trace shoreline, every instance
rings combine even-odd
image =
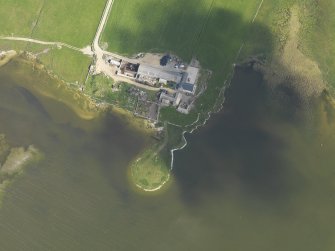
[[[17,58],[24,62],[33,65],[39,71],[45,72],[52,80],[62,83],[68,90],[73,92],[78,95],[78,99],[86,99],[93,105],[96,110],[92,113],[110,112],[118,116],[127,123],[130,128],[148,135],[157,131],[156,129],[149,121],[142,118],[138,118],[125,109],[115,106],[117,105],[110,104],[104,101],[99,101],[93,97],[73,87],[70,83],[65,81],[51,70],[48,69],[29,52],[25,51],[17,53],[16,51],[12,50],[2,53],[12,53],[12,57],[10,57],[6,63],[0,66],[1,67],[8,63],[13,59]],[[167,150],[170,152],[170,164],[167,178],[158,186],[151,189],[145,188],[135,182],[134,183],[135,186],[145,192],[155,192],[160,190],[171,180],[171,173],[174,167],[175,158],[174,153],[187,147],[188,143],[185,136],[186,132],[192,134],[194,131],[206,125],[212,114],[216,113],[222,110],[224,101],[222,95],[227,87],[227,82],[229,82],[234,71],[234,67],[224,84],[219,93],[217,102],[215,104],[212,110],[208,111],[203,120],[201,118],[201,113],[198,114],[197,119],[185,127],[181,135],[181,146]],[[78,110],[74,109],[72,104],[56,98],[54,95],[38,90],[40,95],[55,99],[58,101],[63,103],[74,111],[77,115],[83,119],[92,119],[92,117],[81,116]]]
[[[6,58],[6,63],[0,65],[0,67],[3,67],[11,61],[16,60],[20,63],[32,66],[32,71],[36,71],[41,72],[47,76],[50,80],[55,82],[46,87],[43,85],[44,89],[38,88],[35,86],[28,86],[33,90],[30,90],[44,97],[49,98],[62,103],[68,107],[80,118],[86,120],[90,120],[96,118],[102,113],[111,113],[115,115],[126,122],[126,126],[139,132],[147,134],[154,133],[155,130],[150,123],[145,120],[136,117],[128,111],[113,104],[110,104],[104,101],[100,101],[83,92],[79,88],[75,88],[72,83],[66,81],[49,69],[32,54],[30,52],[24,51],[17,52],[13,50],[0,52],[6,56],[9,52],[11,56]],[[68,94],[66,98],[61,97],[58,93],[52,93],[59,90]]]
[[[14,50],[10,50],[6,51],[0,51],[0,67],[1,67],[5,65],[11,61],[15,56],[17,56],[18,53]]]
[[[63,80],[51,70],[49,70],[41,63],[29,52],[22,52],[18,53],[13,50],[0,52],[0,56],[5,55],[5,63],[0,64],[0,67],[4,66],[12,60],[16,58],[21,62],[28,63],[36,69],[45,73],[52,80],[64,84],[68,92],[69,91],[74,92],[78,99],[88,100],[94,107],[94,111],[90,110],[97,115],[102,112],[110,112],[116,115],[123,120],[126,121],[126,125],[135,130],[149,135],[157,131],[150,122],[142,118],[138,118],[128,111],[115,105],[103,101],[99,102],[89,95],[82,92],[79,88],[75,88],[69,83]],[[148,189],[135,182],[132,183],[139,189],[145,192],[156,192],[162,189],[170,181],[175,162],[175,152],[185,149],[188,144],[186,137],[186,133],[193,134],[198,129],[205,126],[213,114],[220,112],[224,107],[225,99],[223,95],[226,89],[229,87],[236,68],[240,64],[232,63],[232,68],[219,93],[217,100],[212,109],[205,113],[199,113],[196,120],[185,127],[182,132],[181,137],[180,146],[170,149],[168,149],[170,153],[170,165],[168,171],[167,178],[157,187]],[[63,103],[70,108],[73,108],[73,104],[58,99],[52,95],[48,95],[48,93],[39,90],[40,95],[51,98]],[[80,116],[79,110],[72,109],[77,115],[83,119],[92,119],[92,117],[86,117]],[[236,56],[236,62],[240,54],[243,44],[242,45]],[[80,110],[87,110],[89,107],[80,107]],[[178,126],[178,125],[171,124],[171,125]]]

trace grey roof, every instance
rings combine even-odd
[[[195,67],[189,66],[188,66],[186,71],[187,73],[187,77],[185,82],[191,84],[195,84],[198,74],[199,70],[200,69]]]
[[[139,66],[138,73],[139,75],[143,75],[148,76],[152,78],[159,78],[164,79],[168,81],[172,81],[177,83],[181,82],[183,74],[179,72],[172,71],[168,71],[163,69],[158,68],[142,64]]]
[[[181,87],[183,88],[181,89],[191,92],[195,91],[194,90],[194,84],[184,83],[182,83]]]
[[[176,98],[173,96],[167,94],[166,95],[163,91],[160,96],[160,99],[166,99],[170,101],[174,102]]]

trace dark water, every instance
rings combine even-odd
[[[116,116],[104,115],[92,120],[83,120],[63,104],[32,93],[21,83],[26,80],[14,75],[17,66],[10,65],[0,69],[0,132],[5,133],[12,145],[26,145],[33,144],[43,152],[44,158],[39,164],[29,167],[7,190],[0,211],[0,250],[208,250],[335,250],[335,227],[332,221],[335,215],[334,122],[331,115],[332,109],[323,105],[323,101],[316,100],[312,110],[305,111],[288,93],[273,97],[262,83],[261,76],[249,70],[239,69],[227,96],[227,102],[224,112],[213,117],[208,126],[190,137],[187,150],[177,153],[173,181],[167,191],[156,195],[144,196],[135,192],[127,181],[127,165],[146,144],[144,136],[128,128],[123,120]],[[37,77],[28,81],[39,81]]]
[[[202,219],[212,228],[211,244],[221,239],[221,250],[335,250],[335,227],[334,223],[335,211],[335,131],[334,108],[330,106],[325,97],[312,99],[309,104],[303,103],[298,94],[282,85],[273,90],[264,83],[261,75],[248,68],[237,68],[231,88],[226,93],[227,98],[224,111],[214,116],[208,125],[198,133],[188,137],[189,147],[183,152],[177,153],[175,172],[185,203],[199,210],[199,216],[206,212]]]

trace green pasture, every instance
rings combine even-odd
[[[64,0],[53,1],[49,0],[0,0],[0,35],[5,36],[16,36],[29,37],[40,40],[63,42],[81,48],[91,44],[101,17],[106,1],[104,0],[87,1],[77,0],[70,1]],[[46,46],[17,41],[12,41],[0,40],[0,50],[14,49],[18,51],[24,50],[35,53],[41,51],[46,48],[51,48],[50,52],[37,56],[44,65],[64,80],[68,82],[84,81],[90,64],[92,59],[78,52],[65,48],[57,49],[52,46]]]
[[[44,0],[0,0],[0,35],[7,36],[13,35],[16,36],[21,36],[28,37],[30,36],[35,23],[39,14],[39,12],[43,5]]]
[[[132,85],[125,83],[116,83],[112,80],[103,75],[97,75],[93,76],[90,76],[85,84],[84,88],[84,92],[98,100],[103,101],[116,106],[132,112],[135,110],[136,105],[137,101],[137,97],[135,97],[129,94],[128,91],[132,86]]]
[[[41,62],[45,65],[47,69],[51,70],[59,77],[65,81],[74,83],[75,82],[84,83],[90,65],[93,58],[86,56],[79,52],[66,48],[59,49],[53,48],[47,54],[42,54],[38,57]]]
[[[112,11],[102,38],[102,43],[106,42],[109,46],[109,50],[128,55],[140,52],[153,51],[171,51],[176,53],[185,60],[189,60],[193,56],[198,56],[205,63],[211,65],[218,63],[218,57],[211,58],[216,53],[222,54],[229,53],[235,54],[241,43],[240,39],[251,20],[260,2],[259,0],[244,1],[226,0],[215,1],[209,0],[187,0],[183,1],[175,0],[166,1],[144,0],[115,0]],[[222,44],[229,40],[230,44]],[[237,45],[233,45],[236,41]],[[219,61],[221,65],[223,61]]]
[[[12,50],[21,51],[26,49],[28,43],[23,41],[16,41],[14,42],[6,40],[0,40],[0,51],[2,50],[6,51],[8,50]]]
[[[303,6],[305,10],[302,17],[304,28],[302,33],[305,44],[304,51],[306,53],[318,62],[324,76],[332,88],[335,88],[335,14],[334,16],[335,8],[335,2],[332,0],[321,0],[317,2],[310,0],[305,0]]]
[[[106,3],[106,0],[85,1],[81,0],[59,0],[55,1],[49,0],[0,0],[0,35],[11,36],[17,36],[30,37],[41,40],[63,42],[80,48],[91,44],[98,26],[102,13]]]
[[[169,176],[169,167],[167,163],[161,157],[159,153],[157,153],[155,149],[156,145],[152,147],[145,150],[135,162],[130,166],[132,178],[134,183],[138,185],[143,189],[155,189],[167,181]]]
[[[32,43],[21,41],[16,41],[0,40],[0,50],[9,50],[13,49],[19,52],[22,51],[27,51],[37,55],[38,60],[45,65],[48,70],[50,70],[63,80],[67,82],[77,82],[82,83],[85,81],[89,66],[93,59],[79,52],[66,48],[59,49],[55,46],[44,45]]]
[[[38,23],[33,33],[33,38],[49,41],[60,41],[81,48],[91,44],[97,29],[103,10],[105,6],[106,0],[82,1],[84,0],[58,0],[56,1],[46,0],[40,15],[38,18]]]

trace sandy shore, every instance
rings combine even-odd
[[[0,51],[0,67],[6,64],[17,55],[17,52],[13,50],[9,50],[11,51]]]

